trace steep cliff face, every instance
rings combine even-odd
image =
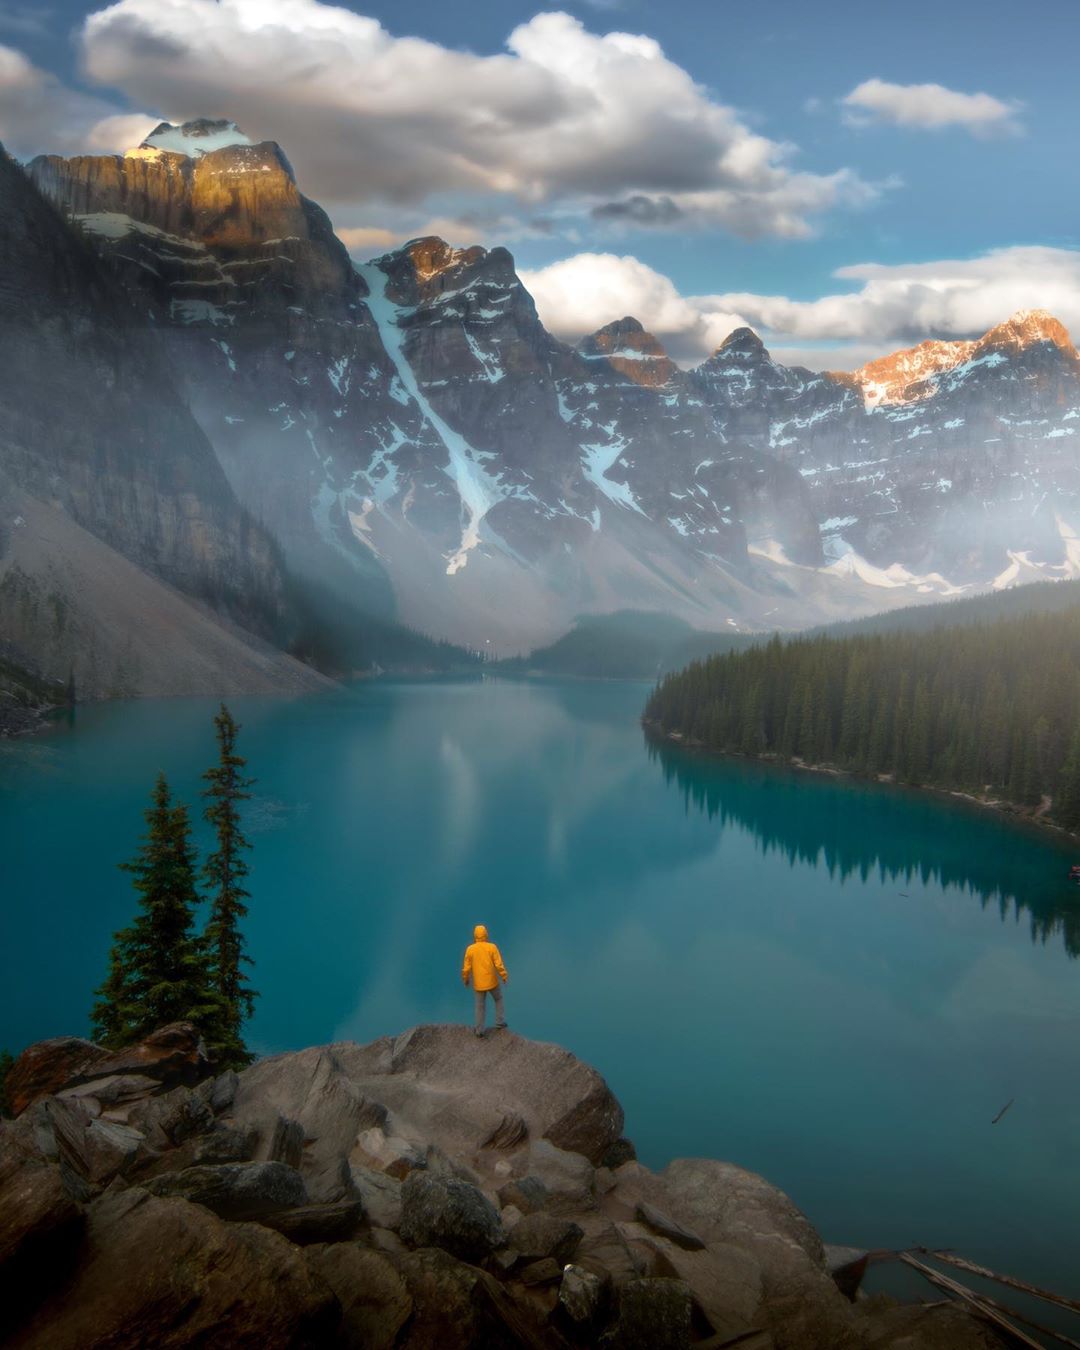
[[[349,490],[359,466],[371,467],[376,486],[393,473],[410,474],[422,460],[434,479],[441,449],[405,399],[364,300],[365,288],[322,209],[301,195],[282,151],[271,143],[252,145],[231,125],[198,123],[160,129],[126,156],[35,159],[28,171],[42,190],[74,217],[93,245],[107,254],[128,292],[150,306],[171,354],[172,371],[241,500],[281,541],[291,566],[388,615],[393,606],[382,567],[349,517]],[[216,134],[200,137],[197,128],[209,125]]]
[[[0,377],[0,608],[5,631],[41,661],[47,674],[66,678],[74,664],[84,693],[103,692],[103,683],[87,671],[71,636],[78,615],[93,628],[95,578],[58,571],[63,539],[94,538],[109,553],[187,594],[251,633],[272,637],[289,623],[284,576],[272,541],[235,499],[212,449],[178,393],[158,342],[93,253],[65,224],[15,164],[0,154],[0,335],[5,355]],[[95,638],[105,666],[125,643],[142,641],[140,634],[99,632]],[[50,550],[30,544],[31,520],[44,521],[43,511],[59,531]]]

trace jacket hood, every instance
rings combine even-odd
[[[474,929],[474,940],[479,942],[488,940],[488,931],[484,925],[477,925]]]

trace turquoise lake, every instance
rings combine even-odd
[[[941,797],[648,747],[637,720],[647,691],[643,685],[480,681],[370,684],[294,703],[235,699],[242,749],[259,784],[246,818],[254,845],[248,941],[261,997],[249,1037],[261,1053],[398,1031],[420,1021],[470,1019],[458,971],[474,923],[487,923],[508,964],[507,1016],[520,1033],[562,1043],[603,1071],[627,1109],[627,1131],[650,1166],[684,1154],[722,1157],[761,1172],[788,1191],[832,1242],[887,1247],[925,1242],[1073,1293],[1080,1236],[1080,891],[1064,879],[1074,851],[1066,842]],[[133,892],[115,865],[133,853],[153,775],[164,768],[177,794],[193,805],[214,750],[209,703],[178,701],[80,708],[74,723],[37,740],[0,743],[0,845],[4,930],[0,953],[0,1048],[58,1034],[82,1033],[114,929],[130,920]]]

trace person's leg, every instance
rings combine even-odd
[[[475,990],[474,993],[475,1013],[474,1022],[474,1031],[477,1036],[482,1036],[484,1032],[486,1007],[485,1000],[485,991]]]
[[[491,991],[495,1006],[495,1026],[497,1029],[506,1027],[506,1023],[503,1004],[503,994],[501,985],[496,985],[496,987]]]

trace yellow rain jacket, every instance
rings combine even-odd
[[[474,930],[474,942],[466,949],[462,972],[463,981],[468,984],[471,978],[474,990],[481,992],[496,988],[500,977],[505,983],[509,978],[497,946],[487,940],[488,936],[486,926],[478,925]]]

